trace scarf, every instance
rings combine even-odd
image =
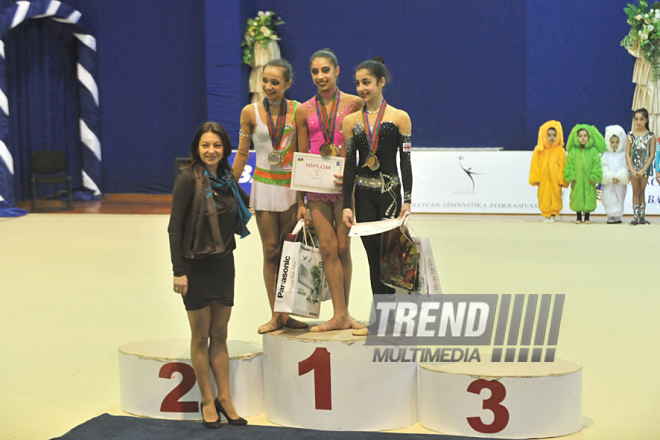
[[[209,178],[210,186],[211,187],[205,188],[206,198],[212,197],[214,189],[217,193],[225,192],[230,188],[237,201],[238,211],[237,221],[233,231],[242,238],[244,238],[250,234],[250,233],[246,226],[251,218],[251,214],[241,198],[237,183],[232,174],[231,170],[227,170],[224,170],[224,174],[220,175],[216,177],[212,175],[205,169],[203,176]]]

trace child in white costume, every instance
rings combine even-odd
[[[601,163],[603,174],[602,182],[603,186],[601,199],[608,218],[606,223],[611,224],[622,223],[622,218],[627,187],[629,182],[628,169],[625,156],[625,144],[626,134],[624,129],[620,125],[607,126],[605,132],[606,151],[601,155]]]

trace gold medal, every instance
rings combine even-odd
[[[332,154],[332,150],[331,146],[326,143],[323,143],[320,147],[319,151],[321,155],[321,156],[326,157],[330,156]]]
[[[376,171],[380,166],[380,164],[378,158],[372,153],[371,153],[367,156],[366,161],[366,166],[370,168],[372,171]]]
[[[329,146],[331,151],[330,155],[334,157],[338,156],[339,152],[338,147],[333,144],[332,144]]]
[[[281,154],[276,150],[274,150],[269,153],[268,158],[269,163],[274,166],[278,165],[282,162],[283,158]]]

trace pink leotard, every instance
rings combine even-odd
[[[316,96],[303,104],[302,107],[309,111],[306,121],[309,135],[309,152],[312,154],[320,154],[320,147],[325,141],[316,110]],[[344,104],[340,102],[335,125],[333,142],[341,151],[344,147],[344,140],[342,132],[342,125],[344,117],[352,112],[356,103]],[[308,192],[306,197],[311,201],[327,201],[334,202],[342,199],[342,194],[324,194]]]

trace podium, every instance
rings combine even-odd
[[[384,363],[374,362],[375,347],[364,345],[364,337],[354,337],[351,330],[316,333],[297,330],[283,329],[264,335],[264,406],[266,418],[273,423],[291,427],[331,430],[358,430],[371,431],[403,428],[417,423],[417,364],[413,362],[403,363]]]
[[[185,420],[201,420],[200,408],[201,396],[190,359],[190,339],[170,339],[129,343],[119,347],[120,406],[123,411],[135,415],[166,419]],[[244,417],[263,414],[263,359],[261,345],[240,341],[227,341],[230,360],[230,389],[234,405],[238,413]],[[211,373],[212,390],[217,386]]]
[[[518,362],[420,363],[419,376],[420,402],[420,424],[431,430],[449,434],[471,436],[515,438],[540,438],[564,436],[579,431],[582,427],[582,367],[576,363],[556,358],[554,362]]]

